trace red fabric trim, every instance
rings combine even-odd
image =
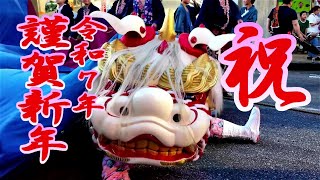
[[[188,124],[190,125],[193,124],[197,119],[198,121],[198,112],[196,110],[192,109],[191,110],[195,113],[195,117],[192,123]]]
[[[179,37],[179,42],[182,50],[189,54],[195,56],[195,57],[199,57],[203,54],[206,53],[206,49],[205,51],[202,47],[201,49],[199,48],[192,48],[192,47],[189,42],[188,40],[189,34],[185,33],[182,33]]]
[[[148,42],[154,39],[154,38],[156,34],[154,28],[150,27],[152,26],[147,26],[146,29],[146,36],[143,38],[142,38],[135,32],[129,32],[123,36],[120,40],[126,47],[135,47],[146,44]]]

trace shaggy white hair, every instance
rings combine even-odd
[[[158,47],[161,45],[162,41],[157,38],[143,45],[137,47],[125,49],[112,54],[110,58],[106,61],[100,80],[97,93],[98,96],[104,95],[106,91],[110,91],[114,89],[116,85],[115,81],[108,89],[104,89],[109,80],[112,66],[119,57],[123,55],[128,55],[134,59],[134,61],[131,65],[122,83],[113,98],[117,98],[122,94],[127,91],[134,93],[138,90],[151,84],[156,81],[158,81],[163,74],[167,75],[171,89],[175,96],[178,104],[183,104],[184,97],[184,93],[182,76],[183,70],[185,67],[181,58],[181,49],[180,44],[176,41],[168,43],[168,48],[166,48],[162,54],[158,54]],[[215,104],[215,108],[217,112],[221,112],[223,103],[222,90],[220,80],[222,71],[218,61],[214,60],[218,68],[218,79],[217,83],[210,91],[209,96],[209,100]],[[212,76],[210,74],[200,67],[196,67],[199,71],[203,72],[204,76]],[[170,68],[175,70],[174,78],[171,77],[170,77]],[[143,75],[145,68],[149,66],[147,73]],[[125,64],[120,68],[122,72],[125,68]],[[131,99],[129,99],[127,106],[128,106]],[[174,83],[170,80],[174,79]],[[128,63],[128,59],[126,63]]]

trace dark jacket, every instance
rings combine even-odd
[[[77,16],[75,20],[75,24],[79,23],[84,17],[84,7],[83,7],[79,9],[77,13]],[[91,3],[88,7],[89,10],[89,14],[95,11],[99,11],[100,10],[99,8],[95,6]]]
[[[133,0],[125,0],[126,5],[125,6],[122,12],[123,13],[117,14],[117,12],[116,12],[119,1],[122,1],[120,0],[116,0],[113,4],[112,8],[107,12],[119,18],[120,19],[121,19],[126,16],[131,14],[133,11]]]
[[[70,29],[74,24],[74,20],[73,16],[74,16],[72,9],[69,4],[65,4],[62,9],[61,12],[61,14],[69,18],[69,22],[70,22],[68,26],[68,30],[63,34],[63,36],[68,38],[70,35]]]
[[[187,7],[189,11],[190,15],[190,19],[191,19],[193,25],[195,25],[196,20],[196,16],[199,14],[200,10],[200,6],[196,5],[194,7],[187,5]]]
[[[79,9],[77,13],[77,16],[75,20],[75,24],[79,23],[84,17],[84,7],[83,7]],[[88,7],[89,10],[89,14],[95,11],[99,11],[100,10],[99,8],[95,6],[91,3]],[[72,37],[75,38],[77,38],[78,35],[75,31],[73,34],[72,32]]]
[[[224,11],[221,5],[220,4],[219,0],[204,0],[198,17],[196,21],[195,27],[197,27],[201,24],[204,24],[208,29],[212,30],[214,29],[223,27],[224,25],[227,21],[227,17],[224,13]],[[227,34],[228,33],[232,32],[233,28],[237,25],[237,21],[240,19],[240,14],[239,7],[232,1],[234,0],[229,0],[230,11],[229,14],[230,16],[229,23],[225,30]]]
[[[162,26],[165,16],[165,12],[161,0],[152,0],[153,21],[152,23],[158,24],[157,25],[157,29],[159,30]],[[118,18],[122,18],[126,16],[131,14],[134,11],[133,6],[133,0],[128,0],[126,1],[127,3],[124,9],[122,14],[118,15],[116,13],[116,8],[119,1],[120,0],[116,0],[113,5],[111,9],[107,12],[114,15],[118,17]],[[153,24],[146,24],[147,26],[151,26]]]
[[[245,22],[256,22],[258,17],[258,12],[254,5],[253,4],[251,8],[250,6],[248,13],[247,13],[244,15],[246,8],[247,7],[242,7],[240,10],[241,19]]]
[[[165,13],[163,5],[161,1],[162,0],[152,0],[152,4],[153,18],[153,23],[157,24],[157,30],[161,29],[165,16]],[[150,25],[152,25],[151,23]]]

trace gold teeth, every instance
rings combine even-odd
[[[136,147],[134,148],[141,149],[146,148],[148,145],[148,141],[146,140],[141,140],[136,143]]]
[[[155,155],[172,156],[182,154],[183,150],[184,151],[188,153],[193,153],[197,150],[197,146],[193,144],[183,148],[181,147],[164,147],[159,145],[152,141],[146,140],[141,140],[134,142],[129,142],[131,143],[118,141],[116,140],[112,140],[114,141],[110,141],[110,146],[114,149],[118,151],[130,151],[133,153],[149,153],[153,155]],[[104,136],[99,136],[99,141],[103,142],[108,141]]]
[[[126,143],[126,147],[130,148],[131,149],[135,148],[135,143],[133,142],[131,143]]]
[[[149,141],[149,142],[148,146],[150,150],[157,151],[161,148],[157,145],[157,144],[152,141]]]
[[[134,142],[129,143],[113,140],[115,141],[111,141],[111,146],[115,149],[121,151],[129,150],[135,153],[148,153],[152,155],[156,155],[171,156],[178,155],[182,153],[183,148],[179,147],[166,147],[160,146],[154,142],[153,141],[145,140],[141,140]],[[186,151],[190,153],[193,153],[195,149],[196,148],[190,148],[186,147],[187,149]],[[193,146],[195,145],[190,145]]]
[[[158,155],[162,156],[166,156],[168,157],[178,155],[183,153],[184,152],[188,154],[193,154],[193,157],[194,156],[197,149],[197,145],[195,144],[183,148],[177,147],[162,147],[155,143],[155,142],[148,140],[140,140],[135,142],[129,143],[113,140],[115,141],[109,141],[111,150],[107,151],[106,150],[106,155],[112,159],[116,161],[120,161],[126,163],[130,161],[130,159],[125,157],[120,157],[113,154],[119,154],[119,155],[127,153],[134,154],[139,155],[137,156],[145,155],[150,154],[148,155],[158,156]],[[159,163],[163,166],[177,166],[185,164],[185,163],[190,160],[186,159],[179,160],[175,162],[168,162],[162,161]],[[104,140],[103,136],[99,136],[99,141]],[[135,148],[128,148],[129,146]],[[158,149],[156,150],[151,150],[153,149]],[[192,156],[191,159],[193,158]]]
[[[196,151],[196,147],[193,145],[191,145],[189,146],[185,148],[184,148],[187,152],[194,153]]]
[[[129,158],[124,158],[116,156],[108,152],[106,152],[106,155],[112,159],[116,161],[127,162],[129,162]]]
[[[180,166],[186,163],[187,161],[188,160],[184,159],[176,162],[161,162],[159,163],[163,166]]]
[[[157,156],[159,153],[156,151],[155,151],[148,149],[147,152],[152,155],[155,156]]]

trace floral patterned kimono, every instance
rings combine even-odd
[[[144,21],[147,26],[152,26],[150,25],[156,26],[157,29],[160,29],[162,25],[165,15],[163,6],[160,0],[133,0],[133,14],[135,14],[141,17]]]

